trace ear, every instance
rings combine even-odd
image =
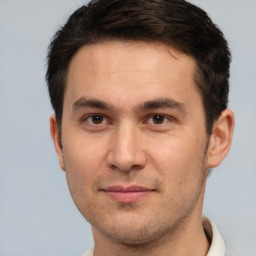
[[[57,125],[56,116],[54,115],[53,114],[50,118],[50,131],[51,135],[54,145],[56,151],[60,166],[62,170],[65,170],[64,165],[63,153],[62,149],[61,142],[59,134]]]
[[[229,151],[231,145],[234,127],[234,113],[229,109],[225,109],[221,114],[217,121],[215,121],[213,126],[212,133],[210,137],[209,145],[208,149],[207,168],[213,168],[218,166],[222,161],[225,157]]]

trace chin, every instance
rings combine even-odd
[[[149,234],[151,233],[145,233],[145,231],[144,230],[138,231],[134,231],[134,230],[131,232],[121,232],[113,234],[114,233],[109,234],[108,232],[107,236],[114,242],[120,244],[122,244],[129,247],[137,247],[144,246],[150,243],[151,243],[158,238],[159,238],[159,235],[155,233]]]
[[[166,237],[172,233],[172,227],[166,227],[165,223],[161,223],[158,219],[157,224],[152,221],[147,223],[140,223],[136,221],[130,219],[130,221],[122,222],[117,222],[106,225],[102,225],[103,223],[97,229],[99,233],[104,234],[105,237],[115,243],[122,244],[127,247],[133,248],[146,247],[158,244],[159,242],[163,243],[163,237]]]

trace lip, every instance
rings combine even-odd
[[[103,192],[113,200],[118,202],[121,203],[134,203],[139,201],[148,196],[153,192],[155,192],[155,190],[148,188],[140,186],[132,186],[126,187],[118,185],[116,186],[112,186],[105,188],[101,190]]]

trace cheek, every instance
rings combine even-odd
[[[95,180],[95,178],[102,168],[103,161],[104,157],[103,147],[92,141],[88,138],[83,138],[82,136],[78,136],[70,138],[69,139],[66,135],[66,139],[63,143],[63,150],[65,169],[67,180],[72,197],[86,196],[84,194],[92,193],[94,189],[93,185]]]
[[[161,140],[161,142],[158,140],[157,142],[152,140],[151,141],[150,145],[147,146],[147,153],[152,160],[153,164],[157,165],[163,170],[172,170],[173,172],[177,171],[177,172],[185,169],[189,166],[193,168],[193,164],[194,166],[201,158],[201,150],[198,144],[193,142],[193,140],[189,140],[185,138],[179,139],[181,138],[170,138],[166,137]]]
[[[177,188],[192,186],[201,178],[202,174],[203,164],[204,150],[205,146],[202,141],[199,142],[194,139],[193,136],[189,137],[178,138],[170,137],[170,136],[162,140],[160,144],[151,142],[151,147],[148,147],[149,158],[154,169],[166,180],[165,184],[170,184],[170,186],[177,186]]]
[[[92,199],[95,192],[95,188],[93,187],[95,174],[94,173],[98,166],[95,166],[95,162],[89,154],[82,154],[82,152],[75,154],[75,152],[65,152],[64,155],[65,167],[66,177],[71,196],[79,211],[83,214],[91,208],[94,202]]]
[[[159,150],[154,149],[151,153],[151,157],[154,168],[158,173],[160,175],[163,182],[162,191],[165,196],[165,204],[169,205],[169,213],[179,216],[180,212],[192,210],[197,201],[200,194],[205,175],[203,169],[204,169],[203,165],[204,147],[202,143],[200,144],[193,143],[191,138],[190,144],[177,140],[174,144],[174,140],[165,142],[163,146],[159,148]]]
[[[101,138],[95,138],[89,135],[85,135],[81,130],[81,132],[75,131],[71,131],[66,133],[65,139],[63,142],[63,152],[65,159],[65,164],[68,165],[67,168],[77,172],[94,172],[98,170],[101,163],[106,153],[106,141]]]

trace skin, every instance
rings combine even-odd
[[[61,144],[58,132],[55,116],[51,117],[51,132],[61,168],[65,170],[69,187],[73,200],[82,214],[92,225],[95,244],[95,256],[106,255],[206,255],[210,245],[202,228],[202,210],[204,191],[208,169],[218,166],[229,150],[234,124],[234,118],[231,110],[225,110],[214,124],[212,134],[208,137],[206,130],[202,100],[194,80],[196,65],[194,60],[188,56],[162,44],[139,42],[126,42],[112,41],[82,47],[72,59],[68,70],[63,111]],[[136,198],[131,192],[131,197],[113,197],[105,190],[113,185],[125,188],[135,185],[148,189],[146,195]]]

